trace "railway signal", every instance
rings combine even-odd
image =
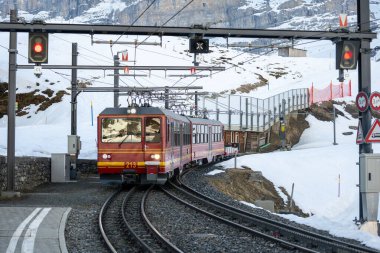
[[[209,39],[203,39],[198,38],[194,39],[190,39],[189,42],[189,52],[192,53],[209,53]]]
[[[359,54],[360,46],[360,42],[351,40],[353,41],[343,40],[345,41],[341,41],[336,44],[336,69],[356,69]]]
[[[29,37],[28,58],[28,62],[31,63],[47,63],[48,61],[48,34],[46,33],[29,33]]]

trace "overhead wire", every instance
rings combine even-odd
[[[145,13],[156,1],[157,0],[153,0],[147,7],[129,26],[126,31],[124,31],[113,43],[112,41],[111,48],[112,46],[112,45],[119,41],[121,37],[127,33],[134,24],[142,17]]]
[[[135,46],[137,47],[141,45],[143,43],[155,33],[157,32],[169,22],[173,19],[185,9],[192,3],[195,1],[193,0],[192,0],[183,7],[176,13],[165,22],[157,29],[156,30],[156,31],[152,33],[141,42]]]
[[[277,43],[273,43],[268,45],[255,47],[255,49],[258,49],[271,47],[273,48],[282,44],[286,42],[279,42]],[[313,34],[313,36],[317,36],[325,34],[330,32],[332,31],[331,29],[328,31],[322,31],[324,32],[317,31],[317,33],[315,34]],[[306,42],[299,44],[297,44],[298,46],[301,45],[313,43],[320,41],[321,40],[314,40],[312,41]],[[204,78],[206,77],[200,77],[193,80],[189,85],[188,83],[187,87],[192,85],[194,83],[200,79]],[[241,52],[243,53],[238,54],[230,58],[232,59],[236,58],[242,55],[248,53],[246,52]],[[302,37],[297,37],[297,40],[301,40],[310,38],[309,36],[306,36]],[[360,24],[364,24],[380,20],[380,17],[379,19],[375,19],[370,21],[360,23]],[[253,57],[250,59],[246,61],[241,62],[244,63],[245,63],[257,58],[263,55],[260,55],[256,57]],[[234,65],[226,69],[227,70],[237,66]],[[177,80],[171,87],[174,87],[178,82]],[[214,75],[222,72],[224,71],[219,71],[213,74]],[[275,50],[272,50],[267,53],[264,54],[264,55],[274,51]],[[214,67],[215,67],[219,65],[214,65]],[[183,77],[180,79],[184,79]],[[202,72],[201,70],[199,73]]]

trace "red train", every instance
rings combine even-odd
[[[167,179],[180,172],[185,168],[195,164],[201,164],[223,159],[225,154],[223,136],[223,124],[215,120],[188,117],[176,114],[171,111],[154,107],[131,107],[127,108],[106,108],[98,117],[98,169],[101,181],[105,183],[150,184],[164,184]]]

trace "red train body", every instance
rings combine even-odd
[[[219,121],[182,116],[167,110],[154,107],[137,107],[135,108],[106,108],[98,117],[98,160],[97,165],[101,181],[105,183],[157,184],[164,184],[166,180],[190,165],[200,164],[222,159],[224,155],[223,126]]]

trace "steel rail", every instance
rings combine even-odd
[[[151,231],[159,240],[163,242],[166,247],[170,252],[174,252],[183,253],[183,251],[178,248],[173,244],[158,231],[153,225],[148,218],[147,213],[146,215],[145,209],[146,205],[147,197],[150,192],[154,187],[155,186],[151,186],[145,193],[141,202],[141,206],[140,207],[142,216],[144,219],[145,224],[148,226]]]
[[[167,249],[172,252],[184,253],[179,249],[161,234],[158,231],[151,223],[148,218],[145,212],[145,203],[148,195],[154,186],[153,184],[149,189],[145,191],[140,203],[140,214],[147,228],[160,243]],[[131,197],[137,190],[137,186],[134,186],[128,193],[125,197],[121,208],[122,212],[122,217],[125,224],[128,230],[132,235],[138,242],[142,248],[144,252],[149,252],[153,253],[157,251],[149,246],[136,232],[133,228],[130,223],[127,219],[125,212],[127,206],[127,202]]]
[[[149,252],[154,253],[155,251],[148,246],[137,234],[128,221],[125,214],[125,210],[127,203],[127,201],[130,197],[136,190],[136,186],[135,186],[128,192],[123,201],[122,206],[121,213],[122,211],[122,216],[124,223],[128,229],[128,230],[139,243],[142,248],[143,248],[145,252]]]
[[[111,203],[112,200],[119,194],[120,194],[121,190],[119,190],[111,195],[105,202],[102,207],[99,213],[98,221],[99,227],[102,237],[104,240],[109,250],[113,253],[117,253],[117,252],[110,241],[109,240],[107,235],[104,229],[103,220],[103,219],[105,212],[108,208]]]
[[[216,215],[212,213],[199,208],[194,205],[189,203],[178,197],[166,190],[162,187],[159,188],[166,194],[172,198],[185,205],[195,210],[215,219],[243,230],[252,234],[277,243],[282,246],[292,249],[295,249],[300,250],[304,252],[309,252],[316,253],[319,251],[315,251],[301,246],[296,244],[291,243],[286,241],[269,235],[237,223],[231,221]],[[191,197],[206,204],[204,200],[193,195]]]
[[[186,190],[199,197],[215,204],[223,208],[230,210],[235,213],[242,215],[246,218],[266,224],[267,224],[286,233],[290,233],[298,235],[302,237],[312,237],[317,239],[315,240],[323,241],[324,246],[329,245],[336,248],[350,251],[355,250],[355,252],[363,252],[378,253],[378,251],[367,247],[363,247],[345,242],[332,238],[319,234],[285,224],[257,215],[248,212],[235,207],[233,207],[224,203],[211,198],[199,192],[194,189],[183,183],[181,179],[177,178],[177,180],[180,186],[186,189]],[[171,182],[170,183],[182,191],[185,191]],[[180,176],[183,176],[191,170],[187,170]]]

